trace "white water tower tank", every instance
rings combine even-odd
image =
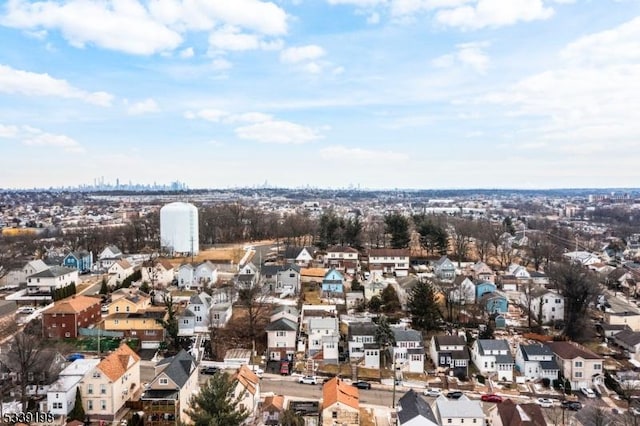
[[[173,254],[198,254],[199,250],[199,233],[198,210],[194,205],[182,202],[175,202],[163,206],[160,211],[160,227],[161,247]]]

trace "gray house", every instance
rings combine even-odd
[[[261,274],[264,285],[269,286],[269,290],[281,295],[288,294],[293,295],[298,293],[300,289],[300,266],[293,264],[286,265],[266,265],[261,268]]]
[[[439,424],[434,413],[428,403],[412,389],[411,389],[399,399],[397,409],[398,425],[436,426]]]
[[[442,280],[454,280],[456,273],[456,268],[453,262],[449,260],[447,256],[442,256],[439,260],[435,261],[433,265],[434,273],[436,277]]]

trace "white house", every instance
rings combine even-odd
[[[603,358],[578,343],[566,341],[546,342],[546,344],[552,349],[561,372],[564,377],[571,382],[572,389],[578,389],[582,387],[591,387],[595,384],[603,384],[604,381]]]
[[[617,332],[617,333],[613,335],[613,341],[620,346],[629,352],[629,356],[637,361],[640,361],[640,332],[635,331],[628,329]]]
[[[282,295],[286,294],[290,295],[299,294],[301,279],[299,266],[294,264],[288,264],[286,265],[267,265],[262,267],[261,272],[263,280],[265,286],[269,286],[269,290]]]
[[[460,426],[477,425],[481,426],[485,425],[485,416],[480,400],[470,400],[466,395],[462,395],[459,399],[449,399],[442,395],[435,400],[435,413],[439,425],[447,425]]]
[[[433,270],[436,277],[442,280],[454,280],[456,273],[456,268],[454,264],[449,260],[447,256],[442,256],[441,258],[433,263]]]
[[[80,359],[76,360],[60,372],[57,380],[50,387],[47,393],[47,403],[48,411],[57,416],[66,416],[75,406],[77,388],[79,383],[85,375],[100,363],[100,359],[96,358],[91,358],[87,359]]]
[[[397,366],[412,373],[424,373],[425,351],[423,345],[422,335],[419,331],[408,329],[394,327],[392,329],[396,342],[393,348],[393,359]]]
[[[585,251],[575,251],[573,252],[568,252],[563,254],[563,256],[571,261],[579,263],[585,266],[589,266],[601,262],[600,258],[596,255],[592,253]]]
[[[44,294],[52,294],[53,291],[71,285],[72,283],[79,284],[78,280],[79,274],[77,269],[60,266],[52,266],[49,268],[41,271],[27,277],[27,295]]]
[[[555,356],[549,347],[541,344],[530,344],[528,345],[520,344],[516,353],[515,364],[518,371],[527,378],[533,380],[547,378],[550,380],[558,380],[560,368],[555,360]]]
[[[543,288],[532,289],[529,296],[525,292],[521,293],[521,305],[527,307],[527,298],[531,297],[531,313],[536,320],[540,320],[545,324],[556,321],[560,321],[564,320],[565,301],[563,296],[554,291]]]
[[[383,273],[392,274],[398,277],[406,277],[408,274],[410,263],[410,254],[409,250],[401,249],[394,249],[387,248],[383,249],[373,249],[369,250],[369,269],[373,272],[378,271]]]
[[[148,282],[153,287],[160,286],[165,287],[172,283],[175,277],[175,269],[173,265],[169,260],[161,258],[162,259],[156,259],[152,261],[147,261],[143,263],[141,268],[142,282]]]
[[[460,275],[453,280],[453,284],[449,293],[450,300],[460,304],[474,304],[476,297],[476,287],[473,281],[468,277]]]
[[[308,325],[308,353],[310,357],[315,355],[324,349],[325,343],[329,345],[333,341],[323,341],[323,338],[331,336],[339,337],[338,318],[327,317],[329,318],[310,318]],[[336,344],[336,356],[337,355],[337,346]],[[335,358],[337,361],[337,356]]]
[[[108,272],[109,277],[107,282],[109,286],[114,286],[120,283],[134,272],[133,266],[126,260],[122,259],[116,261],[109,267]]]
[[[246,409],[249,413],[249,419],[251,419],[257,414],[257,410],[260,400],[260,380],[258,376],[245,365],[242,365],[237,371],[234,377],[238,382],[234,391],[234,397],[238,402],[239,409]]]
[[[309,247],[298,247],[288,246],[285,250],[284,255],[284,259],[286,263],[293,264],[304,267],[308,267],[314,259],[314,252],[313,248]]]
[[[364,364],[365,368],[369,368],[380,369],[380,347],[375,341],[375,333],[377,325],[372,322],[354,322],[349,324],[348,333],[348,348],[350,361],[364,360]]]
[[[221,327],[227,324],[232,314],[232,301],[228,292],[218,291],[211,296],[204,292],[191,296],[187,305],[182,314],[178,319],[179,336],[192,336],[199,333],[207,333],[210,326]]]
[[[298,326],[297,322],[292,321],[287,318],[279,318],[269,324],[265,327],[267,334],[267,343],[268,360],[278,360],[288,359],[292,360],[296,350],[297,334]]]
[[[501,339],[492,340],[488,339],[478,339],[473,344],[471,350],[471,359],[478,369],[483,375],[496,375],[498,380],[505,381],[513,381],[514,360],[510,350],[508,341]]]
[[[115,262],[123,258],[123,254],[121,250],[117,247],[112,245],[106,247],[99,253],[98,258],[97,266],[102,269],[107,269],[111,267]]]

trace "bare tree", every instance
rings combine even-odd
[[[53,365],[55,354],[47,345],[40,335],[34,335],[23,332],[18,332],[11,341],[8,351],[2,357],[2,363],[12,372],[16,374],[20,390],[21,400],[23,410],[26,411],[28,406],[27,386],[36,382],[38,377],[48,373]]]
[[[470,248],[471,239],[474,229],[473,222],[466,219],[458,219],[454,224],[454,233],[451,235],[452,241],[453,254],[456,258],[458,262],[458,266],[460,266],[463,259],[466,259]]]
[[[263,288],[255,284],[253,287],[246,289],[241,289],[238,294],[239,297],[238,304],[246,309],[247,331],[252,344],[253,349],[255,350],[256,338],[264,326],[264,318],[268,312],[270,307],[265,301],[265,295],[263,292]]]

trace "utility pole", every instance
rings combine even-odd
[[[394,355],[393,364],[393,375],[392,373],[393,383],[392,402],[392,408],[395,408],[396,398],[396,382],[397,378],[396,373],[396,359]]]

